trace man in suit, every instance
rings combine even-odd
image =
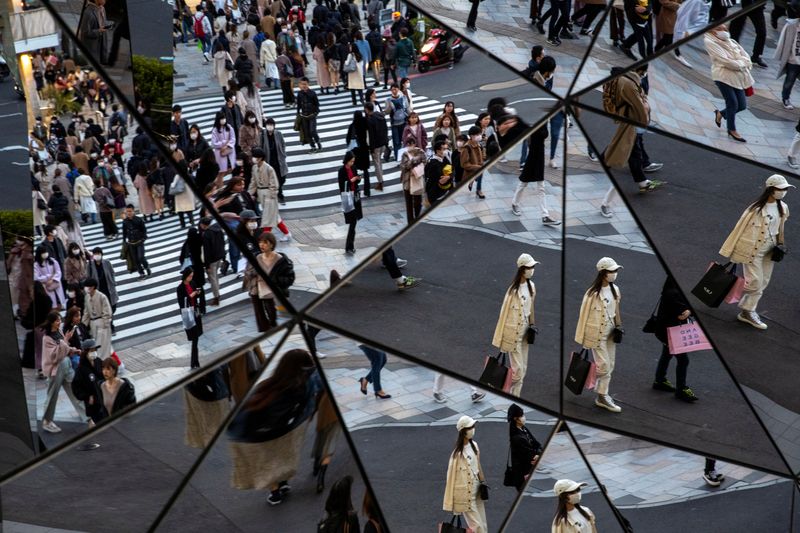
[[[385,118],[382,114],[375,114],[373,102],[367,102],[364,107],[368,130],[369,148],[375,168],[375,172],[378,182],[375,189],[379,191],[383,191],[382,155],[388,144],[388,129]]]

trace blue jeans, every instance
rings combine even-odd
[[[209,53],[211,48],[211,40],[210,36],[202,36],[204,37],[199,37],[200,42],[201,40],[202,45],[203,53]]]
[[[233,241],[234,240],[228,239],[230,265],[233,272],[237,272],[238,262],[241,255],[240,251]],[[230,220],[225,222],[231,230],[235,232],[239,224],[239,220]]]
[[[800,65],[795,65],[786,63],[786,71],[785,78],[782,89],[782,100],[789,100],[791,92],[797,78],[800,73]]]
[[[520,166],[524,165],[527,159],[528,151],[528,144],[527,140],[522,143],[522,144],[520,160]]]
[[[736,131],[735,117],[738,112],[744,111],[747,107],[747,100],[743,89],[736,89],[726,84],[716,80],[715,83],[719,89],[725,101],[726,108],[721,111],[722,116],[726,121],[727,131]]]
[[[398,65],[396,71],[397,69],[397,74],[398,78],[407,78],[408,76],[408,70],[409,66],[404,66]]]
[[[395,159],[397,159],[398,153],[402,145],[402,135],[405,125],[406,124],[401,124],[397,125],[391,125],[392,140],[394,155]]]
[[[563,129],[565,117],[564,112],[559,112],[551,118],[550,123],[550,159],[554,159],[556,152],[560,135]]]
[[[187,19],[182,19],[182,41],[185,45],[189,38],[195,38],[192,25],[193,23],[186,20]]]
[[[380,379],[380,374],[381,370],[386,363],[387,359],[386,353],[375,349],[365,345],[359,345],[359,347],[365,354],[370,361],[371,365],[371,371],[364,377],[368,382],[373,384],[373,389],[376,393],[382,390]]]

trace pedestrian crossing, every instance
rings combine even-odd
[[[261,99],[265,117],[272,117],[276,122],[276,129],[281,131],[286,141],[287,163],[290,172],[283,190],[288,203],[280,207],[281,212],[319,207],[328,207],[340,204],[337,175],[346,147],[345,138],[354,113],[363,109],[361,105],[353,106],[349,91],[325,95],[315,86],[320,103],[320,113],[317,120],[318,131],[324,151],[314,154],[308,154],[309,147],[300,144],[298,132],[293,130],[296,113],[295,108],[285,109],[279,89],[261,90]],[[221,96],[175,102],[182,106],[182,116],[191,124],[197,123],[205,139],[209,142],[215,114],[225,102]],[[435,120],[442,112],[443,102],[421,95],[413,95],[413,110],[419,114],[431,140]],[[383,194],[374,191],[373,195],[382,195],[401,192],[400,170],[397,162],[383,163],[384,187]],[[462,125],[473,123],[477,116],[457,107],[455,111]],[[377,89],[378,100],[382,105],[390,94],[389,90]],[[370,170],[371,183],[376,183],[373,166]],[[388,138],[391,146],[391,131]]]

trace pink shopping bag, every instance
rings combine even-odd
[[[589,369],[584,386],[584,390],[593,390],[596,385],[597,378],[596,375],[596,364],[594,360],[590,361],[590,365]],[[570,356],[570,363],[572,360],[572,358],[577,354],[573,351]],[[592,360],[594,358],[594,353],[592,349]]]
[[[737,275],[737,279],[735,283],[723,301],[729,304],[735,304],[739,302],[743,294],[745,283],[745,277]],[[707,271],[716,263],[712,262],[708,266]]]
[[[688,323],[667,328],[669,353],[673,355],[703,350],[711,350],[712,347],[704,333],[698,324],[690,319]]]

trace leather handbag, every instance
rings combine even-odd
[[[731,262],[721,265],[715,262],[706,272],[703,277],[693,289],[691,293],[708,306],[714,308],[719,307],[728,294],[734,286],[737,280],[736,269],[736,264]]]
[[[489,498],[489,488],[490,488],[485,482],[481,482],[479,486],[479,497],[483,500],[488,500]]]
[[[624,334],[624,329],[623,329],[619,327],[615,327],[612,331],[611,336],[614,343],[618,344],[622,342]]]
[[[508,486],[515,487],[516,485],[514,478],[514,474],[512,466],[510,460],[510,453],[511,449],[509,445],[509,450],[507,455],[507,459],[503,482],[503,486]]]
[[[572,356],[565,380],[565,386],[572,392],[577,395],[581,394],[588,377],[592,364],[588,359],[588,350],[583,347],[579,353],[573,352]]]
[[[773,262],[778,262],[782,261],[784,257],[787,252],[785,245],[777,245],[772,249],[770,257]]]
[[[480,383],[496,390],[501,390],[508,392],[510,389],[511,376],[512,372],[508,360],[507,353],[501,352],[495,356],[486,358],[485,366],[479,380]]]
[[[439,533],[466,533],[467,529],[462,526],[461,517],[460,515],[453,515],[453,516],[450,522],[443,522],[439,523]]]
[[[657,312],[660,306],[661,299],[660,297],[658,301],[651,314],[651,315],[644,325],[642,329],[643,333],[648,333],[655,334],[658,328],[658,323]]]
[[[528,325],[526,333],[526,336],[527,344],[531,345],[534,344],[538,330],[535,326],[531,325]]]

